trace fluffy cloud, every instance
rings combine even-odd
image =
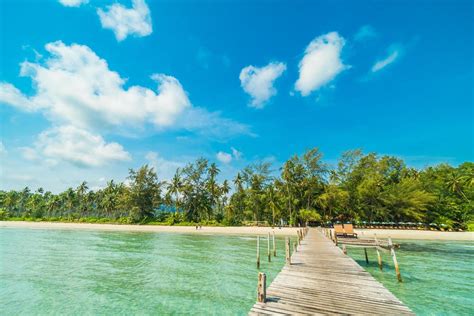
[[[59,41],[45,45],[49,55],[44,62],[22,62],[20,75],[32,78],[34,93],[28,97],[10,83],[0,83],[0,102],[13,106],[25,111],[41,113],[56,126],[69,126],[93,135],[117,132],[129,135],[149,127],[159,130],[170,129],[183,129],[222,139],[239,134],[251,134],[248,126],[223,117],[217,112],[209,112],[203,108],[193,107],[184,89],[176,78],[162,74],[155,74],[150,77],[157,83],[156,91],[140,86],[124,86],[126,82],[118,73],[109,69],[107,62],[99,57],[88,46],[73,44],[68,46]],[[104,147],[111,148],[97,141],[90,144],[98,146],[100,152]],[[83,165],[93,166],[98,164],[85,162]],[[59,157],[70,160],[66,154]],[[104,155],[102,160],[110,156]]]
[[[27,62],[21,63],[21,75],[30,77],[37,93],[30,97],[25,96],[15,87],[8,83],[0,83],[0,101],[27,111],[41,111],[49,119],[60,125],[72,125],[84,129],[100,131],[108,131],[130,127],[141,129],[147,124],[159,129],[170,128],[183,128],[191,130],[207,129],[218,134],[220,129],[225,130],[230,133],[242,134],[249,133],[247,126],[221,117],[219,113],[210,113],[204,109],[193,106],[179,81],[174,77],[158,73],[150,77],[157,83],[157,91],[139,86],[124,88],[125,80],[116,72],[110,70],[106,61],[97,56],[89,47],[75,44],[68,46],[61,42],[54,42],[46,45],[46,49],[51,55],[44,64]]]
[[[281,76],[286,69],[286,64],[280,62],[278,63],[271,63],[266,66],[259,68],[251,65],[242,69],[239,76],[243,90],[251,96],[252,98],[250,105],[256,108],[263,108],[266,102],[277,93],[277,92],[273,85],[275,80]]]
[[[373,38],[377,36],[377,33],[374,28],[370,25],[364,25],[358,30],[354,37],[354,40],[357,41],[362,41],[367,40]]]
[[[242,154],[243,153],[239,151],[233,147],[231,147],[231,153],[220,151],[216,154],[216,158],[221,162],[225,164],[229,164],[233,159],[238,160],[241,158]]]
[[[232,155],[228,153],[220,151],[216,154],[216,158],[221,162],[227,164],[231,162],[232,160]]]
[[[299,77],[295,84],[295,90],[299,91],[302,96],[306,96],[330,82],[340,73],[344,70],[348,68],[348,66],[344,65],[341,56],[341,52],[345,44],[345,40],[336,32],[331,32],[314,39],[308,46],[305,51],[305,54],[299,64]]]
[[[90,1],[88,0],[59,0],[59,1],[63,6],[72,7],[78,7],[83,4],[86,4]]]
[[[44,158],[48,159],[53,163],[59,160],[66,161],[78,166],[89,167],[93,167],[102,166],[111,161],[126,161],[131,159],[129,153],[124,150],[122,146],[117,143],[106,143],[104,139],[99,135],[94,135],[89,132],[73,126],[61,126],[52,128],[41,133],[33,148],[24,148],[24,157],[28,159]]]
[[[116,3],[110,6],[108,6],[106,10],[98,9],[97,11],[103,28],[110,29],[114,32],[117,40],[120,41],[124,40],[129,35],[133,35],[141,37],[146,36],[152,33],[152,25],[150,11],[144,0],[132,0],[132,8],[127,8],[120,4]]]
[[[387,51],[387,55],[386,57],[375,62],[371,69],[372,72],[376,72],[381,70],[394,62],[401,57],[403,50],[401,46],[399,45],[393,44],[395,45],[390,46],[388,50]]]
[[[159,127],[165,127],[173,124],[177,116],[192,105],[178,80],[173,77],[161,74],[156,74],[151,77],[158,85],[158,93],[146,88],[135,86],[124,89],[125,80],[116,72],[109,70],[107,62],[96,55],[89,47],[75,44],[68,46],[59,41],[46,44],[46,49],[51,55],[44,65],[37,63],[25,62],[21,63],[21,75],[31,77],[37,92],[34,96],[28,98],[24,96],[14,87],[8,84],[0,85],[0,100],[18,107],[23,107],[27,110],[41,110],[46,112],[49,117],[57,121],[89,129],[129,125],[137,126],[147,122]]]

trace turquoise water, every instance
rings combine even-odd
[[[183,314],[245,315],[256,301],[257,270],[256,265],[256,238],[245,237],[156,233],[103,232],[97,231],[16,229],[0,229],[0,315],[55,315],[78,315]],[[283,239],[277,239],[278,256],[269,264],[263,255],[261,270],[267,273],[268,281],[272,281],[284,264],[282,253],[284,245]],[[262,254],[266,254],[266,240],[261,245]]]
[[[369,265],[365,262],[363,248],[348,248],[348,254],[407,305],[418,315],[474,315],[474,242],[430,241],[416,240],[398,240],[397,243],[401,244],[401,248],[396,253],[402,275],[403,283],[397,281],[391,256],[387,251],[382,253],[384,267],[381,273],[378,267],[375,249],[368,249]]]

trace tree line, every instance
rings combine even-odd
[[[105,187],[94,191],[84,181],[76,188],[70,188],[56,195],[41,188],[33,192],[27,187],[20,191],[0,191],[0,219],[41,219],[45,220],[135,223],[157,222],[167,224],[188,224],[202,222],[210,224],[237,225],[248,223],[264,222],[270,225],[289,224],[300,225],[309,221],[320,222],[412,222],[433,223],[447,228],[465,229],[474,218],[474,163],[466,162],[456,167],[444,164],[418,169],[407,166],[402,159],[390,156],[379,156],[374,153],[364,154],[358,150],[344,152],[334,167],[323,162],[321,152],[316,147],[300,155],[293,156],[277,169],[267,162],[251,164],[236,174],[235,179],[218,182],[219,169],[217,165],[201,158],[177,170],[170,181],[161,181],[153,168],[146,164],[137,170],[130,169],[127,181],[119,183],[110,180]]]

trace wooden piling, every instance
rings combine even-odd
[[[343,253],[347,255],[347,248],[345,244],[344,243],[342,249]]]
[[[273,254],[275,258],[276,256],[276,248],[275,237],[275,233],[273,230]]]
[[[258,276],[257,295],[257,302],[264,303],[266,300],[266,274],[259,271]]]
[[[259,236],[257,236],[257,268],[261,267],[260,266],[260,240]]]
[[[395,252],[393,244],[391,239],[389,236],[388,241],[388,245],[389,243],[391,253],[395,268],[397,278],[399,282],[402,282],[402,279],[398,263]]]
[[[376,236],[374,233],[374,237],[377,247],[376,245],[376,250],[378,262],[379,268],[381,272],[383,269],[382,258],[379,250],[377,246],[378,246],[378,241]]]
[[[368,253],[367,255],[367,250],[365,247],[364,250],[365,256],[366,264],[369,264]]]
[[[290,247],[290,240],[287,236],[285,239],[286,261],[286,263],[289,265],[291,265]]]
[[[271,262],[271,258],[270,243],[270,233],[268,233],[267,242],[267,248],[268,262]]]
[[[336,232],[334,232],[334,242],[337,247],[338,245],[338,241]]]

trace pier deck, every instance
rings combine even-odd
[[[286,265],[267,289],[265,303],[256,303],[248,315],[313,315],[344,314],[413,315],[412,311],[400,301],[387,289],[360,266],[351,258],[345,254],[327,238],[316,229],[310,229],[307,235],[291,258],[291,265]]]

